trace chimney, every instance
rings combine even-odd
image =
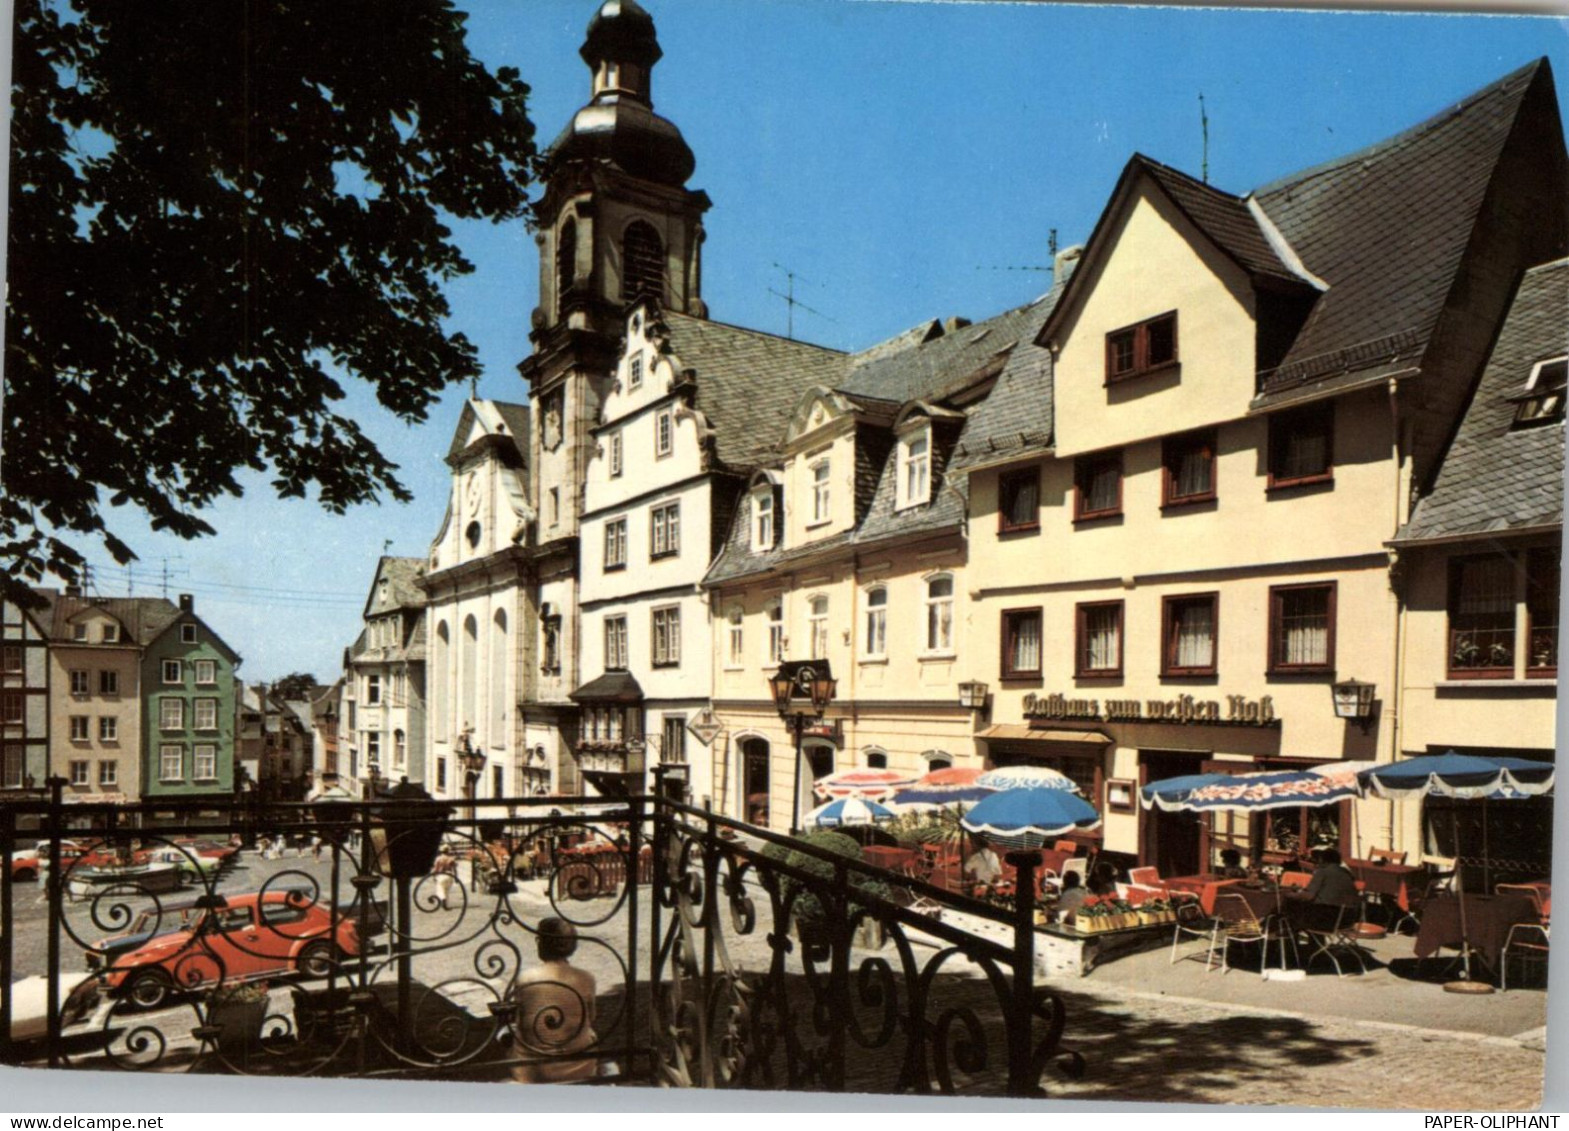
[[[194,608],[194,602],[192,594],[180,594],[178,599],[180,608],[182,612],[193,612]]]
[[[1084,251],[1084,245],[1080,244],[1061,249],[1054,255],[1053,282],[1059,284],[1065,282],[1071,275]]]
[[[68,584],[65,589],[67,597],[80,598],[82,595],[82,588],[80,584]]]

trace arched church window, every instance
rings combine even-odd
[[[623,238],[623,298],[629,303],[645,296],[662,301],[664,292],[664,249],[661,239],[653,227],[645,221],[636,220],[626,228]]]
[[[563,301],[572,288],[576,275],[577,237],[575,220],[568,219],[561,229],[557,241],[556,261],[557,293],[558,303]]]

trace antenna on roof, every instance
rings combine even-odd
[[[1058,229],[1054,228],[1049,229],[1048,240],[1048,251],[1054,258],[1059,248]]]
[[[91,563],[84,562],[82,567],[81,590],[83,594],[88,594],[93,586]]]
[[[387,556],[393,543],[392,539],[384,539],[383,545],[382,556]]]
[[[1198,98],[1201,114],[1202,148],[1202,163],[1201,167],[1203,183],[1208,184],[1208,151],[1209,145],[1208,122],[1203,93],[1199,92]]]
[[[161,558],[161,589],[163,598],[167,601],[169,594],[169,583],[172,578],[185,577],[189,575],[189,571],[185,569],[179,569],[171,570],[170,565],[171,561],[179,562],[183,561],[183,555],[174,555]]]
[[[772,287],[767,288],[770,293],[785,300],[787,304],[787,338],[793,340],[793,310],[798,307],[830,322],[836,322],[833,318],[794,298],[794,283],[799,278],[803,282],[811,282],[790,269],[774,261],[773,266],[787,275],[787,292],[781,292]]]

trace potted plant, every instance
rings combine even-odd
[[[372,829],[372,840],[376,850],[378,865],[383,873],[397,879],[410,879],[428,874],[440,850],[452,809],[431,804],[432,799],[425,790],[406,778],[382,796],[377,815],[378,828]]]
[[[1074,913],[1075,928],[1081,933],[1088,934],[1099,933],[1109,929],[1110,907],[1104,904],[1085,902]]]
[[[267,982],[235,984],[220,984],[209,996],[207,1006],[207,1025],[217,1030],[213,1040],[218,1052],[228,1058],[244,1058],[257,1043],[268,1012],[270,995]]]
[[[826,960],[834,941],[834,926],[820,897],[805,882],[783,876],[781,891],[787,900],[794,891],[794,900],[791,906],[791,922],[804,948],[816,961]],[[791,867],[805,871],[826,886],[832,883],[835,872],[833,863],[771,843],[763,852],[765,858],[782,861]],[[860,859],[861,847],[856,841],[842,833],[824,830],[804,834],[799,839],[815,848],[853,859]],[[881,924],[868,915],[857,928],[863,946],[875,948],[884,942]],[[890,894],[885,885],[852,872],[850,879],[851,889],[885,897]],[[854,914],[856,907],[853,903],[849,911]]]

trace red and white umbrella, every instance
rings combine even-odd
[[[828,798],[857,798],[876,801],[891,797],[900,789],[913,784],[919,775],[884,769],[856,769],[837,772],[816,780],[813,784],[814,792]]]
[[[930,772],[913,784],[913,788],[923,790],[967,790],[974,787],[977,779],[984,771],[978,767],[958,767],[948,766]]]

